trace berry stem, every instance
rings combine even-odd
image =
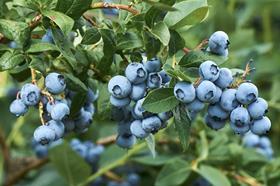
[[[30,67],[31,73],[32,82],[35,86],[37,84],[36,77],[36,70],[35,70],[31,68]]]
[[[104,174],[104,175],[111,180],[118,181],[116,182],[121,182],[124,180],[122,178],[113,172],[111,171],[109,171]]]
[[[41,100],[39,103],[39,113],[42,126],[43,125],[45,125],[45,121],[43,117],[44,112],[43,109],[43,104]]]
[[[139,11],[135,9],[131,8],[131,5],[115,4],[111,3],[106,3],[101,2],[97,3],[93,3],[91,6],[92,9],[97,9],[101,8],[106,9],[118,9],[125,10],[133,14],[134,15],[138,15],[139,13]]]

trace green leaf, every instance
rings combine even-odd
[[[170,34],[171,38],[170,36],[169,47],[169,55],[172,56],[178,52],[178,51],[183,49],[185,45],[185,41],[184,40],[179,34],[179,33],[173,30],[170,30]]]
[[[152,7],[146,12],[145,17],[145,21],[148,26],[148,27],[152,28],[155,24],[155,23],[159,22],[163,20],[163,17],[162,16],[164,12],[161,10],[157,8],[153,7]]]
[[[92,0],[59,0],[57,1],[56,10],[63,13],[76,20],[77,19],[79,19],[82,15],[83,13],[89,9],[92,2]]]
[[[163,68],[164,68],[165,72],[170,76],[176,79],[180,78],[182,80],[187,82],[192,83],[192,81],[190,77],[184,72],[180,69],[173,69],[169,64],[165,64]]]
[[[151,153],[153,158],[157,157],[156,156],[155,145],[155,139],[153,135],[152,134],[148,134],[150,135],[146,138],[145,139],[148,147]]]
[[[50,149],[49,154],[52,164],[57,170],[60,174],[69,184],[69,185],[74,186],[83,181],[90,175],[91,171],[91,169],[89,165],[85,162],[83,158],[71,149],[68,143],[65,142],[62,144],[54,147]]]
[[[179,102],[174,95],[173,90],[173,88],[160,88],[162,89],[157,89],[153,90],[148,94],[143,103],[143,108],[147,111],[155,113],[158,113],[165,112],[169,111],[175,107],[179,104]]]
[[[210,166],[205,165],[201,165],[197,171],[198,173],[206,179],[212,184],[215,186],[231,186],[231,184],[227,177],[223,174],[220,170]]]
[[[139,35],[133,32],[127,32],[123,34],[118,34],[117,37],[117,50],[126,50],[139,48],[143,47],[143,43],[141,37],[139,37]]]
[[[151,33],[158,39],[161,41],[164,46],[167,46],[169,42],[170,38],[170,33],[168,28],[164,22],[160,22],[158,23],[151,29]]]
[[[117,160],[122,158],[126,153],[128,152],[124,150],[115,145],[112,145],[105,149],[105,152],[102,153],[100,159],[99,163],[100,167],[103,167],[109,165],[114,162],[117,161]]]
[[[29,49],[26,51],[29,53],[46,52],[44,51],[59,51],[59,49],[54,45],[50,43],[40,42],[41,43],[36,43],[31,45]]]
[[[176,4],[172,6],[178,10],[176,11],[167,13],[164,19],[164,21],[168,27],[177,29],[183,27],[187,25],[191,25],[202,21],[204,20],[208,12],[208,9],[207,0],[189,0],[187,1],[183,1]]]
[[[161,170],[156,179],[156,181],[155,186],[168,186],[179,185],[183,184],[185,180],[189,177],[191,171],[190,170],[190,166],[188,162],[184,160],[178,158],[172,161],[171,161],[164,166]]]
[[[63,34],[67,36],[71,31],[74,25],[74,20],[70,17],[60,12],[55,11],[51,10],[44,10],[43,13],[43,15],[47,17],[51,20],[55,22],[58,27],[62,30]]]
[[[84,105],[86,101],[87,95],[87,93],[85,92],[77,92],[77,93],[73,98],[72,100],[71,98],[71,105],[70,114],[70,118],[75,119],[80,112],[81,109]]]
[[[170,156],[162,155],[159,154],[155,157],[149,156],[151,155],[137,157],[133,158],[133,161],[146,165],[153,166],[157,166],[166,164],[167,162],[174,159],[174,156]]]
[[[158,9],[168,11],[176,11],[177,9],[164,3],[152,1],[153,0],[142,0],[145,2],[149,4]]]
[[[78,78],[73,75],[68,73],[64,73],[65,79],[66,77],[67,84],[71,89],[81,93],[82,92],[87,92],[88,90],[85,84]]]
[[[81,42],[81,44],[89,45],[97,43],[101,38],[101,36],[98,30],[99,29],[97,29],[93,27],[94,28],[91,28],[87,30],[86,31]]]
[[[15,67],[21,63],[25,60],[24,55],[20,53],[17,51],[7,51],[1,56],[0,61],[0,71],[4,71],[9,70]]]
[[[30,38],[30,29],[27,23],[21,22],[12,21],[10,20],[0,19],[0,33],[1,33],[6,37],[11,40],[17,41],[16,42],[17,44],[22,47],[26,45]]]
[[[181,144],[184,150],[188,149],[189,141],[191,126],[191,120],[189,116],[187,111],[185,109],[184,105],[179,105],[173,110],[173,114],[174,118],[175,128],[178,134],[180,141]]]
[[[33,56],[31,57],[32,59],[29,65],[30,67],[42,73],[42,74],[46,74],[46,69],[49,68],[49,63],[46,61],[44,61],[37,56]]]
[[[161,45],[160,41],[154,37],[151,33],[147,31],[143,31],[144,44],[145,46],[147,56],[149,59],[152,58],[157,55],[158,52],[160,51]]]

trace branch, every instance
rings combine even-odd
[[[120,9],[125,10],[133,14],[134,15],[138,15],[139,13],[139,11],[135,9],[131,8],[131,6],[127,5],[118,4],[108,3],[98,2],[100,3],[93,3],[91,6],[92,9],[97,9],[101,8],[106,9]]]
[[[116,139],[117,136],[116,135],[112,135],[104,138],[100,138],[102,139],[97,140],[96,144],[101,145],[109,145],[114,143]]]
[[[3,131],[1,129],[0,132],[0,145],[4,160],[4,164],[5,162],[4,166],[5,170],[8,170],[9,168],[10,158],[10,154],[9,149],[6,143]]]

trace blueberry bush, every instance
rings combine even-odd
[[[66,186],[140,186],[144,185],[167,186],[189,185],[194,186],[232,186],[236,185],[263,186],[273,186],[280,185],[279,126],[280,97],[279,54],[279,14],[280,3],[276,0],[237,1],[233,0],[69,0],[0,0],[0,152],[0,184],[6,186],[47,186],[51,185]]]

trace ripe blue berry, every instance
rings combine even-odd
[[[149,133],[145,131],[142,127],[142,123],[141,120],[135,120],[131,123],[130,128],[130,130],[132,134],[138,138],[142,139],[147,137],[149,134]]]
[[[60,121],[50,120],[47,124],[48,127],[54,131],[55,135],[55,140],[59,139],[59,138],[63,137],[65,129],[64,124]]]
[[[161,68],[161,63],[159,59],[157,58],[153,58],[144,63],[144,65],[147,71],[151,73],[152,72],[159,72]]]
[[[161,75],[162,80],[162,84],[166,84],[170,82],[171,78],[164,70],[161,70],[159,73],[160,77]]]
[[[10,41],[12,42],[9,42],[8,46],[11,48],[15,49],[19,47],[18,46],[16,42],[14,41]]]
[[[86,157],[87,162],[89,162],[91,164],[97,163],[101,154],[104,152],[104,147],[100,145],[99,145],[97,146],[96,146],[92,148],[89,149]]]
[[[271,143],[269,138],[265,136],[261,137],[260,136],[259,145],[263,148],[267,148],[271,147]]]
[[[130,82],[127,78],[123,76],[118,75],[116,76],[115,76],[109,81],[108,86],[108,90],[111,94],[117,98],[123,98],[128,97],[131,92],[132,87]]]
[[[146,92],[146,84],[144,83],[140,83],[142,84],[132,85],[132,90],[130,94],[130,98],[135,101],[136,101],[143,98],[145,96]]]
[[[134,135],[130,134],[121,134],[123,135],[118,135],[117,139],[116,140],[116,144],[122,148],[129,149],[133,147],[133,146],[136,142],[136,137]]]
[[[249,131],[250,127],[250,116],[246,108],[242,107],[237,107],[231,112],[230,117],[230,125],[232,129],[233,129],[235,133],[240,134],[244,134]]]
[[[40,100],[40,89],[35,85],[30,83],[26,83],[28,84],[25,84],[22,88],[20,92],[21,99],[25,105],[29,106],[33,106],[37,104]]]
[[[186,104],[186,109],[190,111],[198,112],[202,110],[203,110],[203,109],[205,105],[204,103],[199,100],[200,99],[195,98],[191,103]]]
[[[226,120],[228,118],[229,114],[229,113],[221,108],[219,104],[212,104],[214,105],[209,105],[208,110],[208,115],[214,119],[217,120]]]
[[[166,122],[167,121],[172,117],[173,113],[171,111],[169,112],[164,112],[160,113],[157,115],[160,119],[162,122]]]
[[[216,85],[222,89],[226,88],[230,86],[232,84],[233,80],[232,72],[227,68],[221,68],[220,71],[218,79],[214,82]]]
[[[112,95],[110,97],[110,102],[113,106],[118,107],[125,107],[130,104],[130,100],[131,101],[129,97],[123,98],[117,98]]]
[[[65,80],[63,75],[53,72],[49,74],[48,74],[45,79],[45,85],[48,91],[53,94],[59,94],[63,92],[65,90],[66,86]]]
[[[117,130],[118,134],[122,135],[123,134],[131,134],[130,128],[131,124],[131,122],[129,121],[122,121],[118,123],[118,132]]]
[[[245,147],[257,147],[260,141],[260,137],[250,132],[248,132],[248,134],[247,132],[243,138],[243,143]]]
[[[48,147],[46,145],[42,145],[38,143],[34,148],[35,153],[38,158],[44,158],[48,156]]]
[[[95,112],[95,108],[93,103],[85,103],[84,107],[83,107],[85,111],[87,111],[91,113],[93,115]]]
[[[215,103],[219,102],[222,94],[222,90],[218,87],[216,85],[216,92],[215,96],[210,102],[211,104],[215,104]]]
[[[28,107],[23,103],[21,99],[17,99],[15,100],[10,104],[10,108],[9,108],[11,113],[15,114],[17,116],[22,116],[28,111]]]
[[[51,29],[47,29],[46,35],[45,33],[42,38],[42,42],[53,43],[54,43],[53,37]]]
[[[205,117],[205,122],[208,127],[214,130],[218,130],[223,128],[225,126],[226,122],[225,120],[216,120],[207,114]]]
[[[128,183],[132,186],[138,186],[140,182],[140,176],[139,175],[134,173],[130,173],[127,178]]]
[[[236,90],[234,89],[226,89],[228,90],[224,90],[221,96],[220,100],[220,104],[223,109],[227,111],[231,111],[240,105],[236,98]]]
[[[229,40],[228,36],[225,32],[221,31],[217,31],[211,35],[209,39],[208,45],[211,52],[218,55],[223,56],[227,56],[228,54],[228,50]]]
[[[56,103],[58,104],[54,104],[52,107],[50,115],[51,113],[51,117],[53,120],[60,121],[68,115],[70,114],[70,110],[67,104],[63,103]]]
[[[192,102],[195,98],[196,94],[195,88],[194,88],[193,84],[185,82],[179,82],[175,85],[174,90],[174,94],[176,98],[180,101],[184,103],[188,103]]]
[[[86,104],[87,103],[91,103],[97,100],[99,95],[98,96],[99,92],[98,89],[95,93],[92,89],[89,88],[87,94]]]
[[[149,73],[147,80],[147,87],[151,89],[158,88],[161,86],[162,82],[161,75],[160,77],[159,73],[155,72],[156,73]]]
[[[250,128],[253,133],[259,135],[260,135],[267,133],[270,129],[271,127],[271,123],[268,117],[264,116],[263,118],[258,120],[254,120],[251,125],[251,128]]]
[[[136,117],[137,116],[139,118],[143,118],[144,116],[143,115],[145,111],[143,107],[142,106],[143,103],[145,99],[143,98],[137,101],[133,110],[133,111]]]
[[[196,89],[196,94],[198,99],[203,102],[209,102],[213,100],[215,98],[217,89],[215,85],[210,81],[206,80],[205,80],[201,82]]]
[[[250,83],[246,83],[248,82],[240,84],[237,90],[236,95],[237,100],[241,103],[246,105],[251,103],[257,99],[258,95],[258,90],[257,88],[254,84]]]
[[[217,64],[212,61],[206,61],[204,62],[200,65],[199,70],[200,77],[204,80],[208,80],[213,82],[217,80],[219,76],[219,71],[220,71],[218,66],[217,65]]]
[[[125,74],[127,78],[131,83],[136,84],[142,83],[147,79],[148,73],[145,68],[143,64],[135,62],[133,62],[128,65],[125,71]]]
[[[252,103],[248,106],[248,110],[250,115],[252,119],[261,119],[267,111],[268,107],[268,105],[266,101],[262,98],[257,98],[257,100]]]
[[[162,121],[161,123],[161,120],[156,116],[153,116],[146,118],[142,120],[142,127],[145,131],[149,133],[152,132],[152,133],[156,132],[160,129]]]
[[[92,123],[92,119],[93,115],[90,112],[86,111],[83,109],[82,108],[78,118],[75,121],[75,127],[77,128],[84,129],[88,127],[90,127],[88,126]]]
[[[81,143],[80,144],[72,146],[72,149],[77,153],[83,158],[86,158],[88,150],[86,145],[85,145]]]
[[[42,125],[37,128],[36,129],[34,132],[34,140],[39,143],[43,145],[48,144],[53,141],[54,141],[56,136],[54,130],[50,128],[50,127],[46,125]]]

